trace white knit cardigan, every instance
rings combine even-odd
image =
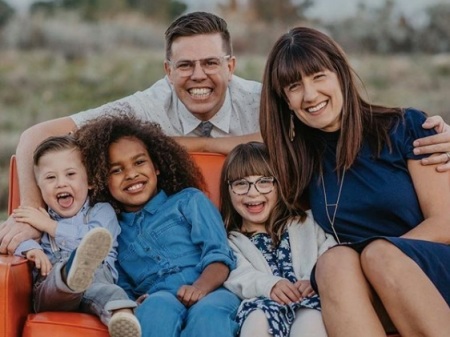
[[[269,265],[262,254],[250,240],[249,238],[239,232],[233,231],[229,233],[229,243],[237,259],[237,267],[230,274],[224,286],[242,299],[247,299],[260,296],[270,297],[270,293],[274,285],[283,278],[273,275]],[[307,217],[304,222],[300,222],[300,219],[296,217],[289,220],[288,229],[291,249],[293,268],[295,274],[298,280],[309,280],[312,269],[320,255],[337,243],[331,235],[325,233],[314,220],[311,211],[307,211]]]

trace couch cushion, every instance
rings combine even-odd
[[[109,337],[108,329],[96,316],[82,313],[64,312],[43,312],[45,313],[29,314],[23,332],[23,337],[105,337]]]

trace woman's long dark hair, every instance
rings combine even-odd
[[[337,147],[336,170],[348,169],[355,160],[364,140],[368,141],[375,154],[379,154],[385,143],[390,147],[389,131],[396,117],[400,118],[403,111],[399,108],[390,108],[367,103],[359,93],[354,79],[355,75],[349,64],[345,53],[330,37],[314,29],[303,27],[296,27],[280,37],[271,50],[265,67],[261,99],[260,124],[263,139],[267,146],[272,159],[271,164],[279,180],[279,186],[286,203],[294,209],[300,208],[301,196],[306,189],[315,170],[321,170],[321,158],[324,148],[323,144],[318,143],[313,129],[301,122],[298,118],[294,118],[295,137],[292,143],[289,137],[290,116],[292,112],[289,108],[283,89],[293,83],[300,81],[303,76],[308,76],[324,70],[329,70],[337,74],[343,96],[343,105],[340,136]]]

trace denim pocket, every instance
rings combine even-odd
[[[176,259],[182,257],[187,257],[201,253],[201,248],[193,244],[191,234],[192,227],[185,219],[166,221],[163,226],[162,226],[152,233],[153,238],[168,259]]]

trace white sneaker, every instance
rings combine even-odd
[[[132,313],[126,312],[116,312],[112,317],[108,325],[109,333],[111,337],[141,337],[141,329],[140,324],[136,317]]]
[[[67,273],[67,277],[66,281],[69,288],[77,292],[84,292],[91,284],[96,270],[107,256],[112,247],[112,237],[109,231],[104,228],[94,228],[87,233],[81,241],[77,249],[73,252],[67,263],[65,268]]]

